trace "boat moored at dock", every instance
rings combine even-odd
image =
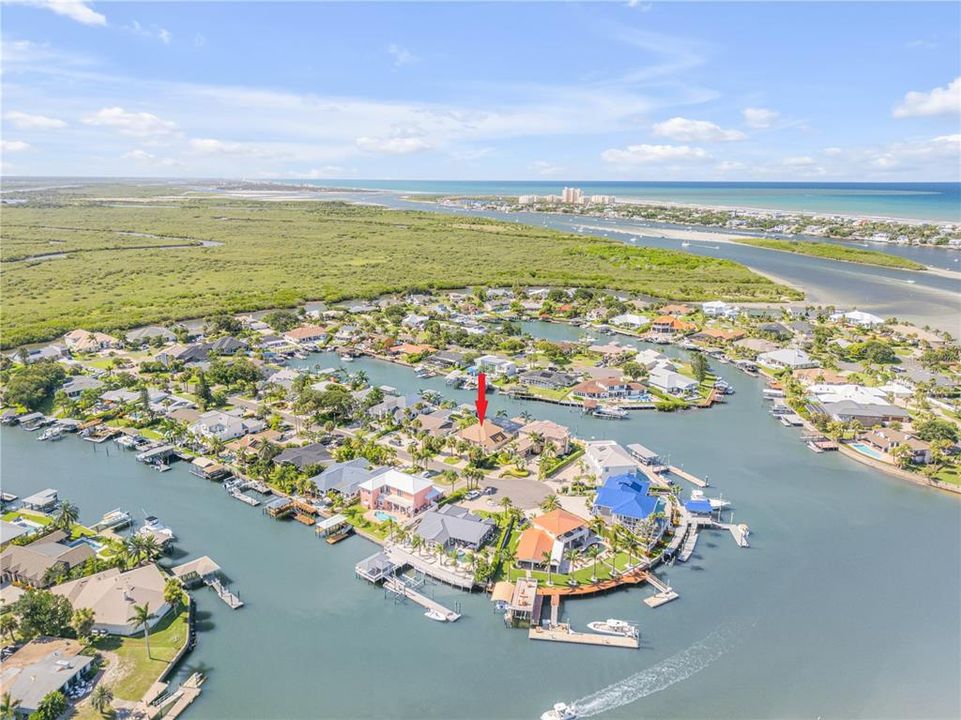
[[[612,635],[619,635],[629,637],[639,637],[639,632],[637,626],[622,620],[616,619],[608,619],[605,621],[596,621],[588,623],[588,628],[595,632]]]

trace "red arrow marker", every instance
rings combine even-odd
[[[486,373],[480,373],[477,377],[477,388],[478,394],[475,403],[479,423],[483,425],[488,404],[486,398]]]

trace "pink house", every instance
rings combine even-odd
[[[378,509],[411,517],[433,506],[437,498],[440,494],[429,481],[394,469],[390,469],[369,479],[359,486],[360,501],[363,506],[369,509]]]

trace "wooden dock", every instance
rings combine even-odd
[[[708,487],[708,481],[697,477],[675,466],[671,465],[668,469],[672,473],[693,484],[701,488]]]
[[[684,562],[690,559],[695,549],[699,535],[698,530],[698,526],[694,525],[689,528],[682,547],[678,555],[678,559]]]
[[[236,595],[224,586],[220,579],[214,576],[209,576],[204,578],[203,582],[209,587],[214,590],[221,599],[232,609],[238,609],[244,606],[244,602]]]
[[[529,639],[606,647],[614,647],[635,649],[639,648],[639,638],[617,635],[611,635],[596,633],[586,633],[573,631],[568,623],[560,623],[549,628],[541,626],[532,626],[529,631]]]
[[[652,573],[648,574],[648,581],[658,592],[654,595],[644,599],[644,603],[650,607],[655,608],[672,601],[679,597],[678,593]]]
[[[396,595],[407,598],[429,611],[434,611],[443,615],[448,622],[454,622],[461,617],[461,614],[453,611],[441,604],[423,595],[405,584],[398,577],[390,577],[384,583],[385,588]]]

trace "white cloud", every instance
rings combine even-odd
[[[6,0],[10,2],[47,9],[59,15],[64,16],[86,25],[97,26],[103,26],[107,24],[106,16],[91,9],[86,0]]]
[[[194,138],[189,141],[189,148],[195,153],[205,155],[227,155],[246,156],[267,159],[278,159],[292,157],[292,154],[282,149],[263,144],[244,142],[229,142],[211,138]]]
[[[757,129],[763,129],[771,127],[780,117],[780,113],[771,109],[755,107],[747,107],[742,112],[746,123],[751,127]]]
[[[674,117],[668,120],[653,125],[653,131],[655,135],[683,142],[721,142],[742,140],[747,137],[744,133],[736,130],[726,130],[714,123],[707,121],[690,119],[682,117]]]
[[[393,63],[395,67],[401,67],[416,62],[418,58],[409,50],[397,44],[390,44],[387,49],[387,51],[394,59]]]
[[[809,156],[795,156],[791,157],[788,157],[783,160],[783,164],[789,167],[805,167],[814,165],[816,163],[815,159]]]
[[[641,12],[646,12],[650,11],[653,7],[653,2],[642,2],[642,0],[627,0],[627,6],[638,10]]]
[[[18,128],[23,129],[37,129],[42,130],[57,129],[66,127],[67,123],[60,119],[40,115],[30,114],[19,111],[9,111],[2,116]]]
[[[118,130],[123,134],[140,137],[168,135],[176,129],[176,124],[162,119],[150,113],[142,112],[130,112],[120,107],[104,107],[96,113],[83,118],[83,122],[88,125],[110,127]]]
[[[294,177],[310,179],[316,179],[339,178],[347,174],[342,166],[333,165],[329,165],[318,168],[313,168],[305,172],[299,171],[291,171],[288,177]]]
[[[830,157],[837,157],[841,156],[844,152],[842,148],[836,147],[827,147],[822,150],[823,154]]]
[[[148,166],[165,167],[172,167],[181,166],[180,162],[172,158],[166,157],[158,157],[153,154],[142,149],[136,149],[126,153],[121,156],[123,160],[131,160]]]
[[[529,164],[530,169],[542,176],[549,177],[554,177],[562,175],[566,172],[563,167],[547,161],[538,160]]]
[[[961,112],[961,76],[952,81],[945,87],[937,87],[928,92],[911,91],[906,94],[902,103],[895,107],[893,114],[896,118],[953,114]]]
[[[613,148],[603,151],[601,156],[604,161],[619,165],[636,165],[659,164],[674,162],[680,162],[703,161],[711,158],[704,149],[698,147],[669,145],[636,144],[621,148]]]
[[[142,25],[139,21],[133,20],[130,24],[123,26],[123,29],[140,36],[159,39],[164,44],[170,44],[172,39],[172,35],[169,31],[162,27],[155,25],[148,27]]]
[[[17,140],[0,140],[0,150],[8,153],[21,152],[30,149],[31,145],[23,141]]]
[[[393,155],[402,155],[420,152],[431,148],[430,143],[419,137],[394,137],[384,138],[363,136],[356,138],[355,144],[363,151]]]

